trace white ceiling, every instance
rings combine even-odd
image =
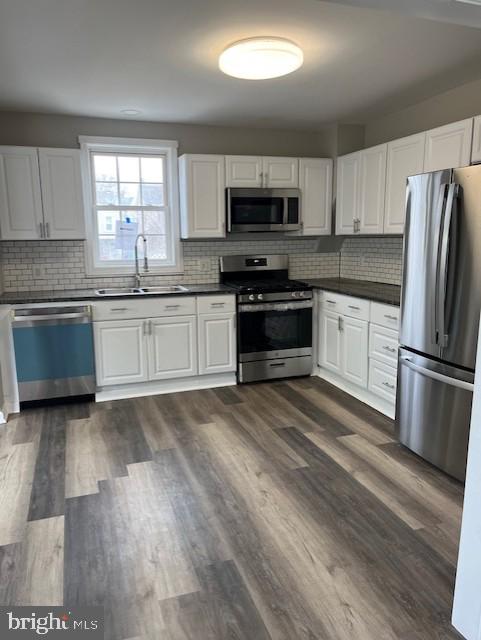
[[[313,0],[0,0],[0,109],[34,111],[122,118],[121,109],[136,108],[143,113],[133,119],[313,129],[327,122],[361,122],[425,98],[481,76],[481,39],[479,29],[384,11]],[[290,38],[304,49],[305,63],[301,70],[283,78],[264,81],[243,81],[224,76],[217,68],[218,54],[233,40],[256,35],[277,35]]]

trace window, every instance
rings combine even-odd
[[[176,143],[157,141],[81,138],[86,185],[88,269],[91,274],[107,273],[114,274],[133,273],[135,242],[139,232],[146,236],[150,270],[154,272],[180,272],[180,251],[177,203],[177,164]],[[143,252],[143,244],[139,242],[139,250]]]

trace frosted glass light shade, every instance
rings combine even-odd
[[[287,39],[272,37],[256,37],[236,42],[225,49],[219,57],[219,67],[223,72],[236,78],[256,80],[274,78],[289,74],[298,69],[303,64],[303,52],[297,45]]]

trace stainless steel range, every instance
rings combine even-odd
[[[270,379],[309,375],[312,371],[312,289],[304,283],[288,279],[288,256],[284,255],[225,256],[221,258],[221,281],[237,290],[238,376],[239,382],[247,382]]]

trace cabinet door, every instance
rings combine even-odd
[[[226,187],[262,187],[263,162],[262,157],[246,156],[225,156],[226,176]]]
[[[198,368],[197,363],[197,349],[196,316],[178,316],[176,317],[166,317],[149,320],[149,378],[155,380],[192,376],[197,375]]]
[[[384,217],[384,234],[403,234],[404,230],[406,207],[406,195],[407,177],[423,172],[426,135],[425,132],[397,140],[388,143],[387,159],[386,190]]]
[[[5,240],[37,240],[43,236],[43,217],[37,148],[19,147],[0,147],[0,216],[1,238]]]
[[[288,187],[297,188],[299,185],[299,162],[298,158],[282,157],[263,157],[263,175],[264,181],[263,186],[271,188],[290,188]]]
[[[383,228],[385,191],[387,147],[386,143],[362,151],[360,157],[359,210],[358,218],[360,219],[359,231],[363,234],[383,234]]]
[[[94,336],[97,386],[106,386],[142,382],[148,380],[147,350],[145,330],[147,326],[145,320],[120,320],[113,321],[94,322]]]
[[[362,387],[366,388],[368,380],[368,322],[348,317],[342,316],[341,322],[342,332],[342,374],[344,378],[353,383]]]
[[[477,163],[481,162],[481,116],[477,116],[474,120],[473,142],[472,149],[472,157],[471,159],[472,163]]]
[[[424,172],[428,172],[438,170],[465,166],[470,165],[473,127],[473,118],[449,124],[426,132],[426,141],[424,163]]]
[[[341,235],[352,234],[354,231],[354,219],[358,218],[359,189],[360,173],[360,153],[356,152],[337,159],[337,186],[336,209],[336,235]]]
[[[332,218],[332,169],[333,163],[331,159],[309,158],[302,158],[299,165],[299,184],[301,191],[301,207],[302,235],[330,235]]]
[[[341,375],[342,372],[341,342],[340,321],[340,315],[329,311],[325,311],[321,309],[319,316],[320,321],[318,341],[318,365]]]
[[[235,313],[221,313],[217,314],[199,315],[199,374],[206,374],[236,371],[235,333]]]
[[[84,223],[84,215],[82,191],[80,159],[80,151],[75,149],[58,149],[40,148],[39,152],[40,174],[46,238],[55,239],[81,239],[85,238]]]
[[[225,236],[225,157],[220,155],[189,155],[182,156],[179,160],[181,217],[182,238],[213,238]]]

